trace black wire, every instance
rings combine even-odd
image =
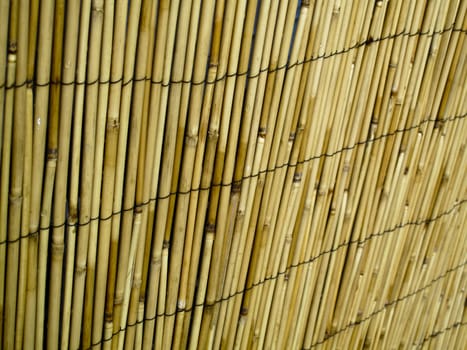
[[[446,211],[439,214],[434,217],[415,221],[397,225],[391,229],[387,229],[383,231],[371,234],[367,237],[361,240],[353,240],[346,243],[342,243],[330,250],[324,251],[313,257],[297,264],[292,264],[284,270],[273,276],[267,277],[263,280],[257,282],[242,290],[221,298],[211,303],[198,303],[189,308],[179,309],[171,313],[161,313],[157,314],[153,317],[148,317],[129,324],[115,332],[109,338],[105,338],[91,345],[94,346],[110,341],[115,336],[129,328],[148,321],[152,321],[161,317],[171,317],[182,312],[189,312],[198,307],[211,307],[215,305],[229,300],[269,281],[274,280],[289,272],[290,269],[309,264],[313,262],[324,255],[333,253],[342,248],[354,244],[362,244],[376,237],[380,237],[407,226],[428,224],[437,220],[444,216],[448,215],[458,207],[467,202],[467,199],[464,199]],[[463,264],[448,270],[443,275],[439,276],[428,285],[402,298],[396,299],[390,302],[386,303],[383,309],[413,295],[430,286],[435,282],[444,277],[449,273],[467,264],[466,260]],[[374,312],[364,319],[349,324],[328,337],[323,342],[349,328],[365,321],[383,310]],[[322,342],[312,345],[312,347],[320,344]]]
[[[22,87],[26,85],[30,87],[44,87],[52,85],[58,85],[67,86],[71,85],[82,86],[80,85],[89,86],[97,84],[117,84],[122,83],[122,87],[134,82],[150,81],[153,85],[160,85],[164,88],[174,84],[190,84],[194,85],[213,84],[228,78],[245,76],[249,79],[256,78],[265,72],[273,73],[282,70],[288,70],[294,67],[322,59],[327,59],[334,56],[343,54],[358,48],[383,41],[405,36],[411,37],[418,36],[427,36],[429,37],[451,31],[454,32],[467,33],[467,30],[459,28],[454,28],[454,23],[450,26],[432,33],[428,31],[423,32],[419,30],[413,33],[404,31],[397,33],[374,39],[370,37],[349,47],[326,54],[308,58],[302,61],[298,61],[294,63],[287,63],[281,66],[272,69],[266,68],[262,68],[256,73],[249,75],[250,71],[242,72],[227,73],[210,81],[206,79],[200,81],[186,80],[171,80],[167,82],[163,80],[155,81],[150,77],[139,77],[141,78],[132,77],[124,82],[124,77],[114,80],[109,79],[102,81],[98,79],[90,81],[72,81],[68,82],[58,81],[37,82],[32,80],[26,80],[20,83],[14,83],[10,85],[4,83],[0,85],[0,88],[12,89]]]
[[[86,221],[78,223],[70,223],[66,221],[60,224],[53,224],[46,227],[39,228],[35,231],[22,235],[17,238],[0,241],[0,245],[16,243],[23,239],[37,235],[42,231],[64,227],[78,227],[85,226],[94,221],[106,221],[124,212],[131,211],[138,208],[142,208],[153,202],[170,198],[172,196],[189,194],[193,192],[206,191],[218,187],[227,187],[236,184],[240,184],[246,180],[258,177],[263,174],[275,172],[277,170],[286,167],[293,168],[300,164],[307,163],[311,161],[323,158],[332,157],[345,151],[352,150],[359,146],[375,142],[388,137],[393,136],[399,133],[404,133],[416,129],[429,122],[451,122],[459,119],[463,119],[467,117],[467,113],[450,117],[443,119],[430,118],[423,120],[418,124],[402,129],[397,129],[393,131],[367,140],[359,141],[352,145],[344,147],[331,153],[323,153],[319,155],[312,156],[296,163],[286,163],[278,165],[271,169],[262,170],[257,173],[242,177],[240,181],[233,181],[229,183],[213,184],[207,187],[194,188],[186,191],[180,191],[170,192],[169,194],[150,198],[146,201],[128,208],[124,208],[113,213],[105,217],[92,217]]]
[[[466,325],[467,325],[467,322],[464,322],[458,321],[445,328],[441,330],[435,331],[427,336],[418,344],[418,348],[420,348],[428,341],[436,337],[445,333],[446,332],[451,330],[455,328],[462,327]]]

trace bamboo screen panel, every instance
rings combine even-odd
[[[466,287],[467,115],[467,0],[252,1],[150,0],[0,0],[0,332],[2,349],[348,349],[463,349],[467,343]]]

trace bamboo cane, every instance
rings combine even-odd
[[[61,117],[60,125],[61,131],[59,148],[62,150],[59,156],[59,174],[56,175],[61,177],[61,183],[57,182],[57,186],[56,193],[60,192],[60,195],[55,198],[55,202],[65,202],[66,186],[66,175],[68,171],[69,143],[73,103],[74,85],[63,86],[61,91],[60,112]],[[63,75],[64,81],[73,81],[75,73],[77,41],[78,31],[78,21],[75,15],[80,9],[75,6],[74,8],[70,6],[67,10],[67,18],[73,17],[77,20],[70,19],[67,21],[66,40],[66,44],[63,55],[66,61],[70,64],[63,67],[63,72],[59,75],[52,78],[61,80]],[[74,254],[75,256],[74,243],[72,243],[68,252],[66,266],[67,276],[65,280],[64,307],[65,312],[64,319],[62,340],[66,340],[61,343],[61,347],[68,347],[68,324],[70,315],[68,310],[71,310],[71,288]],[[65,208],[56,204],[57,212],[55,212],[54,221],[62,222],[65,221]],[[61,67],[56,68],[61,70]],[[64,232],[59,233],[64,235]]]
[[[72,173],[70,191],[70,224],[74,224],[81,223],[77,231],[78,235],[78,240],[76,248],[73,281],[72,309],[70,326],[69,345],[70,348],[76,348],[80,347],[84,296],[84,291],[86,264],[88,248],[89,228],[88,222],[91,216],[87,208],[87,204],[81,204],[78,212],[78,190],[81,197],[80,201],[86,202],[86,193],[83,187],[88,187],[92,185],[87,181],[85,177],[81,178],[78,189],[77,178]],[[78,84],[75,88],[75,102],[73,108],[74,119],[73,124],[74,131],[73,134],[72,169],[75,171],[81,167],[85,168],[87,173],[90,173],[88,160],[89,154],[81,161],[81,143],[84,108],[85,88],[85,84]],[[91,7],[91,1],[86,1],[81,4],[78,46],[76,66],[76,82],[86,82],[86,58],[89,34]],[[83,180],[84,186],[80,185]]]
[[[5,349],[13,349],[15,344],[15,326],[18,280],[19,260],[20,256],[19,247],[20,243],[19,240],[21,228],[21,213],[23,198],[23,183],[25,155],[25,146],[26,106],[27,102],[26,87],[24,84],[23,86],[15,88],[12,133],[11,177],[9,194],[8,213],[8,239],[15,242],[10,246],[7,252],[6,263],[6,274],[5,283],[8,287],[5,292],[5,299],[3,341],[3,345]],[[27,79],[28,37],[28,26],[18,26],[17,52],[15,82],[23,82]],[[26,3],[20,1],[18,4],[18,23],[27,23],[29,16],[29,9]],[[12,6],[12,10],[15,10],[15,6]],[[10,41],[10,51],[12,44]],[[15,21],[11,20],[14,25]]]
[[[5,115],[4,132],[2,140],[5,143],[2,149],[1,186],[0,213],[1,217],[0,224],[0,238],[4,243],[7,239],[8,228],[7,224],[8,220],[8,209],[9,177],[11,158],[11,152],[13,120],[14,89],[10,89],[6,91],[5,98]],[[1,328],[3,331],[4,296],[5,294],[6,262],[6,244],[2,244],[0,247],[0,270],[1,276],[0,283],[0,302]],[[10,85],[14,85],[15,77],[16,55],[12,54],[8,54],[7,77],[6,82]]]
[[[24,196],[24,204],[22,210],[22,221],[21,236],[26,236],[29,231],[30,211],[31,197],[30,199],[31,187],[32,140],[33,136],[32,127],[34,122],[33,113],[33,94],[32,89],[28,88],[27,93],[27,109],[26,124],[24,178],[23,186]],[[16,321],[15,344],[16,348],[22,348],[24,335],[27,292],[28,274],[28,261],[30,257],[29,250],[29,239],[22,239],[21,243],[20,252],[18,296],[17,309],[18,315]],[[35,1],[30,4],[30,22],[28,38],[29,38],[28,49],[28,71],[27,78],[28,82],[32,82],[34,77],[35,55],[36,51],[37,35],[36,37],[39,11],[39,3]],[[0,136],[2,133],[3,121],[0,121]],[[3,93],[0,93],[0,106],[4,106],[1,100]],[[4,68],[3,72],[7,72]]]
[[[64,349],[68,349],[69,340],[72,299],[73,276],[75,252],[76,226],[70,226],[67,231],[68,236],[67,243],[67,251],[65,267],[63,309],[63,313],[61,325],[62,331],[60,347]],[[68,64],[63,66],[63,80],[69,82],[74,80],[77,61],[76,60],[78,45],[79,22],[76,14],[80,12],[79,3],[74,6],[67,7],[67,28],[65,38],[65,47],[63,57]],[[77,220],[78,187],[79,161],[77,149],[79,148],[80,135],[77,134],[81,127],[73,126],[73,130],[74,141],[71,147],[71,152],[70,159],[72,170],[70,178],[71,185],[70,196],[70,211],[69,220],[72,225],[76,224]],[[70,117],[73,111],[73,107],[74,85],[68,85],[62,86],[61,96],[60,111],[61,115]]]
[[[49,158],[56,157],[56,170],[54,186],[53,211],[53,222],[65,222],[66,216],[66,201],[69,151],[71,120],[71,115],[65,116],[59,123],[61,87],[59,83],[51,86],[50,96],[48,148]],[[63,261],[64,252],[65,248],[64,243],[64,226],[54,228],[52,232],[51,249],[51,261],[49,277],[50,277],[49,288],[49,306],[47,312],[48,316],[47,321],[47,346],[53,349],[58,349],[59,345],[60,308],[58,303],[52,302],[54,300],[61,300]],[[51,80],[60,82],[62,78],[62,63],[65,9],[65,2],[60,1],[56,1],[55,7],[54,24],[55,31],[53,39]]]
[[[20,248],[20,253],[18,277],[17,308],[15,336],[15,348],[22,348],[24,330],[27,277],[28,255],[28,244],[29,242],[27,238],[29,218],[31,182],[32,173],[31,168],[32,148],[33,98],[31,89],[27,89],[26,102],[25,133],[24,175],[23,180],[23,203],[21,219]]]
[[[36,192],[36,194],[42,196],[42,202],[39,206],[39,201],[34,196],[34,191],[40,191],[40,188],[35,188],[35,179],[33,179],[32,190],[32,211],[36,210],[40,210],[40,214],[36,218],[32,216],[33,221],[40,218],[40,222],[32,222],[30,226],[45,228],[40,230],[41,234],[39,239],[37,271],[37,298],[34,305],[36,307],[35,320],[35,347],[39,348],[43,346],[44,328],[45,319],[47,266],[49,238],[49,224],[51,223],[53,192],[55,177],[55,171],[57,163],[57,120],[52,121],[52,115],[47,127],[48,120],[40,112],[48,112],[48,95],[49,91],[47,87],[42,96],[38,94],[37,103],[39,112],[35,120],[37,134],[37,145],[39,150],[42,149],[42,153],[33,155],[33,168],[37,164],[42,165],[43,160],[39,159],[43,156],[45,144],[45,130],[48,134],[48,147],[44,186],[42,194]],[[46,31],[42,42],[42,34],[39,38],[39,49],[43,44],[45,58],[51,59],[52,49],[52,31],[50,30],[53,22],[47,20],[41,16],[40,22],[45,24]],[[43,78],[39,81],[48,87],[51,77],[51,67],[50,62],[45,59],[43,63],[40,60],[37,67],[46,66]],[[44,17],[48,15],[54,20],[54,4],[44,3]],[[36,150],[36,135],[34,135],[34,144],[33,149]],[[42,178],[39,178],[37,182],[42,183]],[[44,129],[39,128],[44,123]],[[56,112],[54,118],[58,117]]]
[[[5,30],[0,33],[0,52],[5,53],[0,56],[0,137],[2,138],[2,142],[0,142],[0,160],[1,162],[3,151],[2,153],[3,146],[3,132],[5,121],[4,106],[5,108],[5,91],[7,80],[7,71],[8,55],[5,55],[8,49],[7,47],[8,41],[8,32]],[[5,0],[0,3],[1,12],[2,14],[0,19],[2,23],[4,23],[5,28],[8,28],[9,24],[9,11],[10,1]],[[0,329],[3,329],[2,325],[0,325]]]

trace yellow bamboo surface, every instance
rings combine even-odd
[[[18,349],[465,349],[467,342],[467,177],[467,0],[297,0],[171,0],[0,0],[0,349]]]

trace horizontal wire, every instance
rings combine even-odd
[[[467,265],[467,260],[458,265],[445,271],[444,273],[433,279],[429,283],[422,287],[402,297],[397,298],[387,303],[382,307],[374,311],[364,318],[356,321],[351,322],[345,326],[334,332],[320,341],[314,343],[309,347],[312,348],[325,343],[325,342],[343,332],[350,328],[354,327],[363,323],[367,321],[383,311],[388,307],[399,303],[429,288],[434,284],[444,278],[449,274]]]
[[[324,255],[333,253],[342,248],[354,244],[362,244],[376,237],[380,237],[407,226],[414,226],[431,223],[451,213],[458,207],[467,202],[467,199],[463,199],[448,210],[439,214],[434,217],[400,224],[390,229],[370,234],[368,237],[360,240],[352,240],[346,243],[342,243],[332,249],[324,251],[313,257],[297,264],[291,264],[283,271],[278,272],[276,275],[268,277],[261,281],[257,282],[242,290],[216,300],[212,303],[198,303],[189,308],[179,309],[171,313],[161,313],[157,314],[153,317],[148,317],[129,324],[115,332],[109,337],[107,337],[91,345],[95,346],[111,340],[116,336],[127,329],[148,321],[153,321],[158,318],[163,317],[170,317],[182,312],[189,312],[198,307],[211,307],[217,304],[227,301],[252,289],[269,281],[277,279],[281,276],[286,274],[290,269],[309,264],[313,262]],[[386,307],[392,305],[399,301],[391,301],[384,306]],[[450,272],[451,272],[455,269],[449,269],[443,276]],[[354,323],[356,324],[365,321],[365,319]],[[439,277],[431,282],[435,281],[443,277]],[[342,328],[339,333],[345,331]],[[346,325],[347,329],[352,326]]]
[[[421,30],[411,33],[404,30],[401,32],[374,39],[370,37],[351,46],[331,53],[313,56],[302,61],[298,61],[294,63],[287,63],[281,66],[271,69],[267,68],[262,68],[256,73],[249,75],[250,71],[240,72],[226,73],[221,76],[211,80],[204,79],[200,81],[186,80],[172,80],[165,82],[162,80],[155,81],[150,77],[132,77],[125,81],[123,77],[114,80],[110,79],[103,81],[97,79],[90,81],[72,81],[66,82],[60,81],[36,82],[32,80],[26,80],[20,83],[14,83],[10,85],[6,83],[1,83],[0,88],[8,89],[19,88],[27,85],[29,87],[46,87],[52,85],[71,86],[69,85],[83,86],[89,86],[97,84],[103,85],[108,84],[122,84],[123,87],[134,82],[150,82],[155,85],[160,85],[164,88],[174,84],[192,84],[193,86],[206,84],[208,85],[217,83],[228,78],[245,76],[249,79],[253,79],[258,77],[265,72],[272,73],[283,70],[288,70],[301,65],[322,59],[327,59],[337,55],[340,55],[361,47],[387,40],[394,39],[398,37],[431,36],[442,34],[449,31],[454,32],[467,33],[467,29],[455,28],[453,24],[446,28],[432,32],[428,31],[422,32]]]
[[[438,336],[443,334],[446,332],[456,328],[466,326],[467,324],[467,322],[458,321],[445,328],[441,330],[435,331],[429,335],[424,338],[417,346],[418,348],[422,348],[425,343],[430,340],[437,337]]]
[[[411,131],[420,127],[430,122],[451,122],[459,119],[463,119],[467,117],[467,113],[462,114],[442,119],[430,118],[422,120],[420,123],[405,128],[397,129],[391,132],[372,138],[365,140],[359,141],[350,146],[346,146],[331,153],[322,153],[319,155],[312,156],[296,163],[284,163],[273,168],[262,170],[257,173],[242,177],[240,181],[233,181],[229,183],[212,184],[207,187],[201,187],[195,188],[185,191],[176,191],[162,196],[152,197],[143,203],[137,204],[129,208],[125,208],[113,212],[109,215],[105,217],[92,217],[86,221],[79,223],[71,223],[68,221],[55,225],[53,224],[46,227],[42,227],[32,232],[20,236],[14,239],[7,239],[0,241],[0,245],[16,243],[23,239],[37,235],[42,231],[64,227],[80,227],[88,225],[94,221],[106,221],[122,213],[145,207],[152,202],[156,202],[160,200],[164,200],[177,195],[187,195],[194,192],[206,191],[218,187],[226,187],[234,185],[240,185],[243,181],[258,177],[263,174],[274,172],[285,167],[289,168],[293,168],[300,164],[304,164],[317,159],[332,157],[343,152],[352,150],[359,146],[369,144],[394,135]]]

